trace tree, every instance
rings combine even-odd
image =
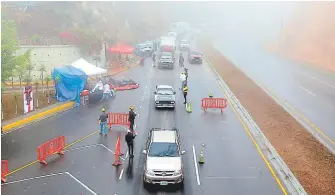
[[[50,98],[48,86],[50,81],[51,81],[51,77],[48,73],[48,75],[46,75],[45,79],[47,91],[46,95],[48,99],[48,105],[50,102]]]
[[[28,50],[22,55],[16,57],[15,60],[15,64],[16,64],[15,68],[15,72],[18,78],[19,78],[20,86],[21,88],[22,86],[22,82],[27,72],[27,70],[29,66],[30,63],[31,65],[30,58],[30,54],[31,50]],[[25,79],[28,81],[29,83],[29,79]],[[28,76],[27,78],[29,78]]]
[[[48,92],[48,87],[50,80],[51,82],[51,77],[48,73],[48,75],[46,75],[45,79],[47,90]]]
[[[41,80],[42,84],[41,82],[42,86],[42,90],[44,93],[44,84],[43,86],[44,78],[44,72],[46,72],[46,66],[43,64],[41,64],[38,70],[40,71]]]
[[[23,77],[23,81],[26,83],[29,83],[30,81],[30,75],[27,73],[25,73]]]
[[[11,20],[2,20],[1,27],[2,27],[1,32],[1,81],[3,82],[5,81],[12,76],[11,74],[13,69],[15,68],[15,53],[18,48],[17,33],[15,21]]]
[[[31,83],[32,79],[32,77],[31,73],[34,69],[35,68],[34,65],[32,65],[29,61],[26,65],[28,73],[28,79],[29,77],[27,84],[27,85]]]
[[[14,90],[14,78],[18,77],[17,76],[16,70],[14,69],[12,69],[11,72],[11,80],[12,90]]]

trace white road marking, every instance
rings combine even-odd
[[[62,175],[66,173],[64,172],[60,172],[62,173],[54,173],[46,175],[39,176],[30,178],[23,179],[14,181],[1,184],[2,185],[7,185],[11,184],[18,183],[31,180],[45,178],[55,176]]]
[[[317,96],[305,88],[301,86],[299,87],[308,93],[314,96]]]
[[[100,144],[100,145],[112,153],[115,154],[115,152],[104,145],[102,144]],[[118,157],[121,158],[123,160],[124,160],[126,159],[121,156]]]
[[[209,176],[205,178],[208,179],[257,179],[257,177],[246,177],[248,176],[244,177],[225,177],[221,176],[223,177],[213,176]]]
[[[59,173],[54,173],[46,175],[39,176],[30,178],[23,179],[15,181],[4,183],[0,185],[7,185],[17,183],[24,182],[26,181],[38,179],[51,177],[54,176],[64,175],[64,174],[69,176],[73,179],[78,183],[83,186],[83,187],[94,195],[97,195],[97,193],[96,193],[86,185],[78,179],[68,172],[63,172]],[[44,184],[46,184],[45,181]]]
[[[76,181],[81,185],[87,190],[91,192],[92,194],[97,195],[97,193],[96,193],[91,189],[83,183],[78,179],[68,172],[64,172]]]
[[[319,82],[325,85],[334,89],[335,89],[335,86],[329,84],[316,78],[305,73],[299,71],[299,73],[300,73],[306,76]]]
[[[123,173],[124,169],[122,169],[119,177],[119,180],[123,179],[122,178]]]
[[[199,186],[200,185],[200,181],[198,169],[196,155],[195,148],[196,147],[192,146],[193,148],[193,152],[194,162],[195,170],[197,178],[197,182]]]
[[[64,152],[67,152],[76,150],[88,148],[98,146],[101,144],[94,144],[92,145],[87,145],[75,148],[64,150]]]

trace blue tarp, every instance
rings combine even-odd
[[[76,105],[77,107],[80,103],[80,94],[84,87],[87,81],[88,76],[81,70],[72,66],[63,66],[65,67],[56,68],[53,70],[52,77],[55,83],[56,93],[57,100],[62,101],[66,101],[70,100],[72,101],[76,101]]]

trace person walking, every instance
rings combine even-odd
[[[180,89],[182,90],[184,88],[186,81],[186,76],[183,71],[180,76],[180,78],[182,86]]]
[[[153,67],[155,67],[156,58],[156,54],[154,52],[152,56],[153,63]]]
[[[112,96],[110,86],[106,81],[103,87],[103,95],[101,101],[102,101],[109,98],[109,96]]]
[[[135,107],[134,106],[130,106],[129,116],[130,128],[131,131],[134,132],[134,122],[137,114],[134,112]]]
[[[184,100],[184,104],[188,103],[187,102],[187,100],[188,88],[186,84],[183,89]]]
[[[130,157],[134,157],[133,152],[133,146],[134,148],[133,143],[133,141],[135,137],[135,135],[130,131],[132,130],[127,130],[127,134],[125,136],[125,140],[127,144],[128,148],[129,155]]]
[[[102,108],[102,113],[99,118],[100,132],[100,134],[103,134],[104,133],[106,137],[107,133],[107,124],[108,114],[106,113],[106,109],[104,108]]]

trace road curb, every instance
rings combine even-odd
[[[9,124],[2,127],[2,134],[4,135],[8,133],[21,128],[27,126],[45,119],[66,111],[71,109],[75,107],[75,102],[68,102],[59,106],[31,116],[14,122]],[[112,76],[126,71],[130,69],[131,68],[135,67],[139,64],[134,64],[129,67],[125,68],[111,74]]]
[[[62,112],[66,111],[74,107],[75,106],[75,102],[68,102],[59,106],[42,112],[31,116],[21,120],[19,120],[9,124],[2,127],[2,130],[4,134],[8,133],[12,131],[23,127],[34,123],[50,117]]]
[[[250,130],[258,144],[263,147],[263,151],[267,158],[284,184],[289,193],[290,194],[307,195],[307,193],[289,168],[266,137],[247,111],[242,105],[221,77],[219,73],[217,72],[215,68],[205,56],[204,57],[211,69],[217,77],[218,83],[228,96],[231,101],[232,99],[233,106],[237,109],[238,113],[243,119],[243,120],[247,125]]]

